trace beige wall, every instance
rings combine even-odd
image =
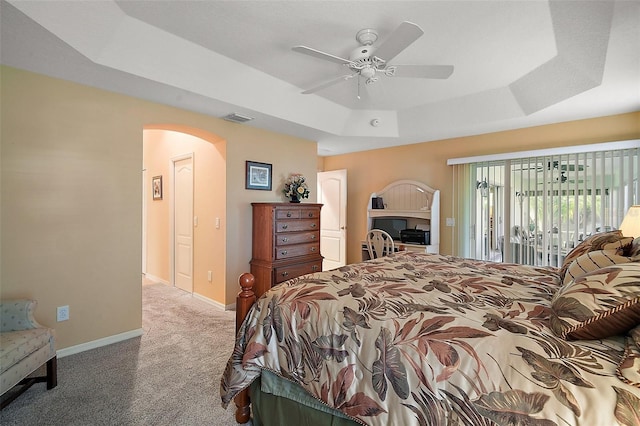
[[[43,323],[56,328],[59,349],[138,329],[141,325],[141,286],[143,129],[148,128],[181,129],[210,141],[209,135],[226,142],[226,203],[223,226],[226,233],[224,291],[219,297],[211,292],[213,298],[222,303],[232,304],[238,290],[237,276],[248,269],[251,252],[250,201],[285,201],[280,192],[282,179],[290,172],[298,171],[307,174],[315,188],[316,146],[314,142],[261,130],[186,111],[7,67],[0,67],[0,107],[2,111],[0,181],[2,186],[0,298],[30,297],[38,300],[37,318]],[[244,189],[245,160],[273,163],[274,191],[250,191]],[[55,307],[69,304],[71,320],[55,323]],[[222,243],[211,250],[221,249]]]
[[[344,155],[325,157],[321,167],[326,170],[348,169],[348,211],[347,252],[348,264],[361,260],[360,242],[366,233],[366,213],[370,194],[383,188],[394,180],[411,179],[421,181],[434,188],[441,190],[441,253],[452,254],[453,241],[455,229],[445,227],[445,218],[454,217],[452,196],[453,168],[446,165],[448,159],[453,158],[556,147],[633,139],[640,139],[640,112],[626,114],[495,133],[416,144]]]

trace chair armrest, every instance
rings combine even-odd
[[[18,331],[42,327],[35,319],[33,315],[37,304],[36,300],[22,299],[15,300],[5,300],[0,302],[0,332]]]

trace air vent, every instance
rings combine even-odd
[[[244,116],[240,114],[236,113],[232,113],[222,117],[225,120],[238,123],[244,123],[253,119],[252,117]]]

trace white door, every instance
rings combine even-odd
[[[174,176],[174,255],[174,285],[179,288],[192,293],[193,289],[193,177],[193,160],[192,156],[188,156],[173,160]]]
[[[347,170],[335,170],[337,171],[319,172],[317,180],[318,184],[318,203],[324,204],[321,210],[321,219],[320,242],[321,253],[324,257],[323,266],[323,270],[328,270],[340,267],[346,265],[347,189]]]

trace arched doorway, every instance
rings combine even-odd
[[[145,126],[143,133],[143,201],[142,270],[145,276],[153,281],[176,286],[176,277],[183,271],[188,269],[192,276],[191,289],[194,295],[210,301],[223,300],[225,280],[226,214],[226,141],[207,132],[175,125]],[[178,191],[185,191],[184,186],[176,190],[176,164],[181,163],[186,158],[190,159],[193,194],[192,201],[186,200],[192,207],[192,213],[185,213],[178,203],[184,203],[185,197],[176,196]],[[184,227],[185,220],[192,232],[191,256],[185,258],[175,249],[178,244],[177,230]],[[153,182],[162,182],[161,194],[154,194]],[[176,226],[176,221],[182,213],[182,226]]]

